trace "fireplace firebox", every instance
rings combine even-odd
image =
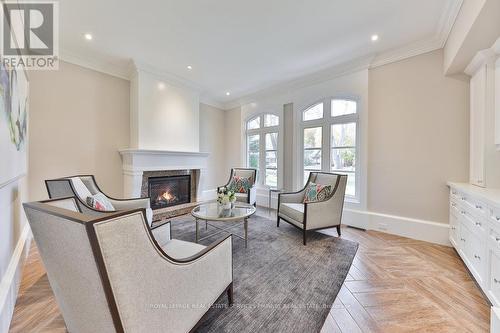
[[[179,175],[176,176],[148,177],[148,192],[151,202],[151,206],[152,210],[188,203],[191,201],[191,175]]]

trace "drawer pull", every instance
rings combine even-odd
[[[500,237],[495,237],[495,239],[497,242],[500,241]]]
[[[451,204],[452,207],[456,207],[456,204],[454,203]]]
[[[479,205],[474,206],[477,208],[475,209],[482,209],[482,207],[483,206]]]
[[[459,212],[463,215],[465,215],[467,213],[464,211]]]
[[[482,224],[478,222],[476,222],[475,225],[477,226],[481,226]]]
[[[496,278],[492,279],[494,280],[494,283],[500,283],[500,280],[497,280]]]
[[[500,216],[497,216],[496,219],[498,221],[500,221]]]
[[[465,239],[463,238],[459,239],[464,242],[465,242]]]
[[[480,256],[476,255],[474,255],[474,259],[475,258],[479,260],[481,259]]]
[[[455,230],[456,230],[456,227],[453,227],[450,229]]]
[[[464,201],[467,199],[465,197],[461,197],[461,200]]]
[[[457,193],[457,191],[452,191],[452,194],[456,195]]]

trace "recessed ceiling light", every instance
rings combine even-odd
[[[371,38],[371,39],[373,42],[378,41],[379,37],[379,36],[375,34],[376,35],[372,35]]]
[[[226,96],[230,96],[232,94],[230,92],[226,92]]]
[[[192,70],[192,66],[190,65],[188,65],[187,68],[188,70]]]
[[[89,41],[93,39],[93,38],[92,34],[88,33],[86,33],[85,35],[84,33],[84,37],[86,40],[90,40]]]
[[[158,85],[158,89],[160,90],[164,90],[166,86],[165,87],[165,83],[161,82],[159,82]]]

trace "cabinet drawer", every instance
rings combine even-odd
[[[460,215],[459,215],[462,221],[470,230],[473,233],[480,235],[485,235],[487,230],[487,225],[485,219],[472,215],[469,211],[464,209],[460,209]]]
[[[459,229],[460,223],[455,213],[450,213],[450,239],[455,247],[460,248],[461,244],[460,239],[460,231]]]
[[[466,255],[473,266],[471,270],[474,271],[479,284],[482,285],[485,280],[486,264],[486,258],[485,253],[486,249],[485,245],[477,235],[470,234],[467,240],[466,245]]]
[[[493,252],[491,252],[490,265],[490,283],[489,292],[491,296],[493,296],[494,300],[496,300],[496,304],[500,304],[500,257],[496,254]]]
[[[490,212],[486,204],[479,200],[474,198],[466,197],[465,204],[466,202],[466,207],[469,207],[468,212],[469,210],[472,214],[482,218],[487,218]]]

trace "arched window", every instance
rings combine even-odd
[[[313,105],[302,112],[303,150],[303,164],[304,184],[307,180],[310,172],[319,171],[329,171],[348,175],[348,182],[346,190],[346,196],[359,199],[359,172],[357,164],[359,150],[358,129],[359,118],[358,111],[358,102],[350,99],[333,98],[335,99],[326,99]]]
[[[246,147],[247,165],[249,167],[258,169],[259,178],[258,183],[272,187],[278,187],[278,155],[279,140],[279,117],[273,114],[262,114],[249,119],[246,123],[246,137],[247,143]]]

